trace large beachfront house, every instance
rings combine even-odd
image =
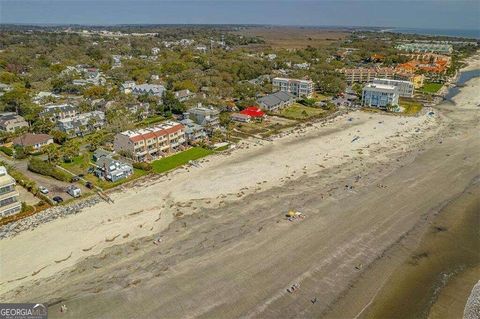
[[[185,134],[185,127],[180,123],[169,121],[148,128],[131,131],[126,131],[116,134],[114,141],[114,148],[117,153],[130,157],[136,161],[149,161],[157,159],[176,151],[183,149],[186,143]]]
[[[373,81],[374,84],[379,84],[390,85],[394,86],[398,88],[398,92],[400,97],[413,97],[414,93],[414,85],[412,82],[408,81],[401,80],[385,79],[375,78]]]
[[[290,93],[298,97],[311,97],[314,91],[313,81],[309,80],[295,79],[275,77],[272,81],[274,91],[281,91]]]
[[[258,104],[262,109],[269,111],[276,111],[283,108],[287,107],[294,103],[297,97],[289,92],[280,91],[264,96],[256,100]]]
[[[96,176],[103,179],[113,182],[126,178],[133,174],[133,166],[127,163],[117,160],[113,159],[113,154],[101,149],[99,149],[93,153],[93,158],[95,162],[95,167],[94,171]]]
[[[21,203],[18,199],[19,195],[15,187],[16,184],[15,179],[10,176],[4,166],[0,166],[0,217],[4,217],[12,215],[21,212]]]
[[[398,101],[399,97],[398,88],[392,85],[376,84],[371,83],[366,85],[363,89],[362,96],[362,105],[364,106],[381,108],[385,108],[388,106],[398,106]]]

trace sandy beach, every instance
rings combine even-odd
[[[159,178],[150,178],[112,193],[114,204],[100,203],[78,214],[44,224],[35,229],[0,241],[0,296],[5,301],[30,301],[50,303],[51,318],[130,318],[141,314],[145,318],[220,318],[231,317],[260,318],[337,316],[354,317],[362,313],[402,258],[385,263],[380,273],[362,293],[351,286],[362,277],[369,278],[369,266],[382,259],[386,251],[416,231],[420,237],[423,228],[447,201],[463,192],[478,175],[480,167],[480,140],[478,136],[480,113],[480,78],[468,82],[453,102],[426,110],[416,118],[355,111],[322,123],[306,125],[270,142],[251,139],[243,142],[229,154],[221,154],[205,158],[199,167],[182,168]],[[291,209],[302,211],[307,217],[304,221],[288,222],[283,216]],[[302,288],[294,294],[287,293],[286,288],[297,282]],[[469,68],[480,68],[479,57],[470,61]],[[63,314],[58,313],[59,304],[67,304],[69,311]],[[349,307],[338,308],[347,299]],[[152,244],[160,236],[161,243]]]

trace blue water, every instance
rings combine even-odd
[[[480,28],[476,29],[435,29],[413,28],[392,28],[390,31],[399,33],[425,35],[442,36],[460,37],[465,38],[476,39],[480,39]]]
[[[462,85],[469,81],[470,80],[477,77],[480,77],[480,69],[475,69],[477,70],[473,70],[461,72],[459,77],[456,83],[458,85]],[[456,95],[460,92],[460,87],[451,87],[445,97],[445,99],[450,100]]]

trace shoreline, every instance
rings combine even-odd
[[[29,300],[33,297],[49,299],[66,298],[78,312],[80,304],[92,304],[94,309],[114,315],[123,309],[99,308],[98,301],[112,302],[133,288],[138,293],[131,311],[145,306],[141,298],[148,299],[152,291],[164,297],[166,315],[190,311],[207,314],[227,314],[228,297],[233,298],[250,287],[256,287],[251,296],[246,293],[237,310],[246,309],[249,316],[273,317],[280,311],[285,314],[319,313],[316,308],[301,309],[302,303],[291,303],[301,297],[308,298],[301,293],[291,298],[285,295],[283,286],[295,278],[302,282],[302,290],[322,294],[318,307],[327,307],[359,275],[353,266],[359,263],[370,264],[398,237],[402,236],[423,217],[421,209],[437,203],[441,196],[462,188],[463,184],[439,185],[434,193],[419,176],[433,178],[433,184],[446,179],[448,170],[441,170],[438,176],[434,175],[435,167],[416,162],[425,157],[440,167],[455,168],[461,163],[468,168],[458,172],[467,176],[475,163],[457,161],[460,154],[445,154],[446,144],[457,147],[456,139],[471,139],[463,130],[456,131],[449,112],[435,112],[435,116],[403,117],[356,112],[298,129],[289,135],[272,142],[242,142],[242,148],[227,157],[217,156],[205,159],[201,168],[183,168],[153,181],[143,181],[136,187],[113,194],[115,205],[101,203],[79,214],[41,225],[33,231],[0,241],[0,249],[3,253],[1,266],[10,277],[1,279],[1,293],[6,300]],[[231,278],[240,269],[252,269],[249,277],[239,277],[234,286],[238,293],[227,294],[224,285],[218,286],[217,278]],[[293,224],[282,221],[283,212],[289,209],[298,209],[308,214],[305,222]],[[460,105],[468,112],[477,111],[469,100],[475,93],[470,86],[462,89]],[[191,306],[179,309],[175,305],[182,296],[193,298]],[[153,283],[173,288],[171,296],[156,290]],[[164,242],[159,252],[151,240],[160,234]],[[405,211],[392,210],[387,199],[399,205],[409,205]],[[27,262],[23,256],[15,255],[17,248],[34,257]],[[415,194],[424,189],[432,199],[426,201]],[[204,299],[219,298],[206,309]],[[335,275],[339,277],[333,287],[327,278]],[[291,259],[298,263],[293,269],[284,262]],[[177,287],[192,284],[188,292]],[[429,155],[434,147],[441,157]],[[191,274],[202,274],[193,283]],[[361,135],[360,141],[352,141],[355,135]],[[275,275],[278,280],[264,281]],[[52,249],[43,252],[44,244]],[[16,289],[21,285],[32,289]],[[147,307],[162,307],[153,303]],[[236,250],[245,254],[236,256]]]

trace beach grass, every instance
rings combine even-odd
[[[401,98],[399,101],[399,105],[404,108],[404,114],[412,115],[416,114],[421,111],[423,107],[422,103],[419,102],[414,100]]]
[[[196,160],[214,153],[214,151],[200,147],[194,147],[185,151],[175,154],[171,156],[154,161],[152,164],[153,171],[156,173],[162,173],[173,169],[183,165],[187,163],[191,160]]]

